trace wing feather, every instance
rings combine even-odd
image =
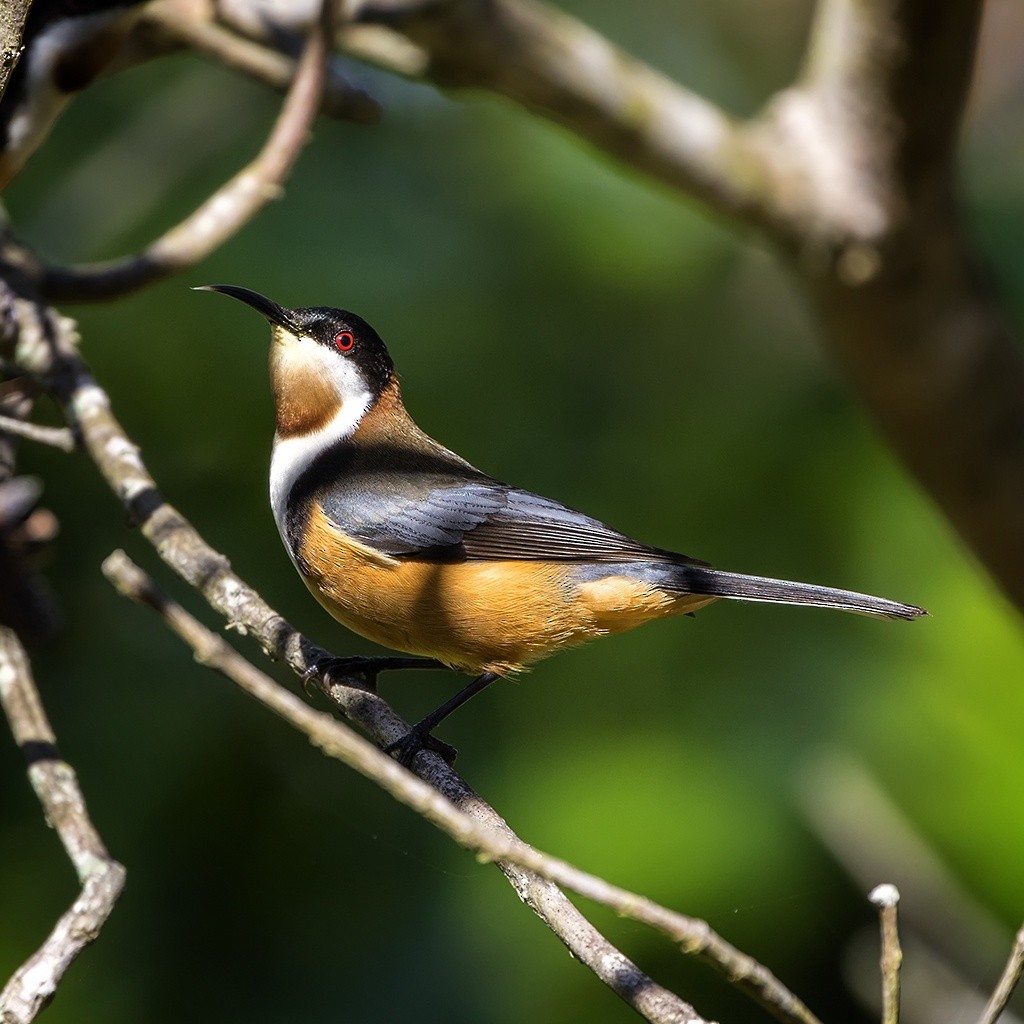
[[[488,479],[481,474],[461,480],[448,477],[404,482],[392,479],[386,492],[379,487],[360,487],[351,479],[320,498],[323,511],[338,528],[362,542],[389,555],[428,560],[532,560],[578,562],[648,561],[701,564],[695,560],[642,544],[596,520],[555,501]]]

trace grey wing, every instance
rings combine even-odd
[[[693,562],[683,556],[640,544],[597,520],[544,497],[483,478],[424,486],[422,480],[413,491],[343,488],[320,498],[325,513],[340,530],[389,555],[442,560],[530,560],[584,562],[656,561]]]
[[[397,556],[413,555],[430,550],[441,551],[457,547],[466,533],[482,524],[504,504],[502,493],[485,484],[461,482],[455,486],[439,487],[428,489],[418,488],[412,494],[393,489],[383,492],[377,488],[353,492],[347,488],[322,497],[321,505],[328,518],[345,533],[384,553]]]
[[[483,559],[527,559],[581,562],[675,561],[682,557],[640,543],[595,519],[552,500],[522,490],[508,489],[506,493],[506,505],[462,538],[467,557]]]

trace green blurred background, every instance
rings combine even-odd
[[[851,935],[876,926],[863,892],[823,845],[801,798],[827,750],[863,763],[962,885],[1009,934],[1024,910],[1024,650],[1018,620],[887,451],[827,360],[797,288],[762,245],[499,99],[438,93],[362,67],[355,71],[387,108],[378,128],[321,122],[283,197],[197,271],[112,306],[79,309],[85,353],[166,494],[273,604],[309,635],[344,655],[371,649],[325,616],[298,581],[277,538],[264,493],[273,417],[266,379],[266,330],[247,310],[186,286],[208,282],[244,283],[288,305],[338,304],[364,314],[392,347],[410,409],[424,428],[489,472],[586,510],[641,538],[736,569],[862,589],[927,605],[933,617],[910,626],[800,609],[723,605],[568,653],[475,701],[440,731],[460,749],[460,769],[526,839],[667,905],[701,917],[768,965],[829,1021],[867,1019],[849,989]],[[116,596],[97,570],[104,555],[121,545],[211,626],[218,620],[160,566],[86,460],[24,447],[23,470],[41,475],[63,529],[49,575],[67,615],[67,631],[53,648],[34,652],[35,669],[65,755],[78,770],[95,820],[113,854],[128,866],[128,887],[101,939],[68,974],[48,1022],[515,1021],[629,1021],[632,1013],[571,959],[500,878],[194,662],[153,617]],[[93,259],[132,250],[175,221],[253,153],[279,105],[265,90],[185,56],[103,82],[77,101],[7,197],[18,230],[54,260]],[[753,112],[798,69],[811,8],[795,0],[622,4],[582,0],[565,5],[634,53],[740,115]],[[991,4],[962,161],[971,219],[1020,323],[1024,291],[1016,272],[1024,252],[1024,19],[1013,0]],[[0,748],[0,978],[36,947],[75,892],[73,876],[28,787],[13,743]],[[758,1020],[761,1012],[654,934],[585,906],[627,954],[714,1019]],[[452,693],[456,680],[435,674],[386,677],[382,690],[411,719]],[[991,983],[1002,964],[996,951],[964,949],[968,985]],[[853,811],[854,827],[884,854],[893,844],[881,822]]]

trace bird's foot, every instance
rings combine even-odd
[[[378,674],[383,671],[410,669],[434,669],[447,667],[432,659],[394,656],[368,657],[357,656],[343,657],[324,655],[310,662],[301,678],[303,689],[309,695],[310,682],[317,676],[328,685],[336,683],[357,686],[370,692],[376,692]]]
[[[457,754],[457,749],[430,734],[431,723],[425,721],[417,724],[404,736],[384,748],[384,753],[395,756],[396,760],[406,768],[410,768],[417,753],[423,750],[428,750],[436,753],[450,765],[454,764]]]
[[[420,721],[403,737],[385,748],[385,753],[396,754],[398,762],[408,768],[418,752],[422,749],[434,751],[450,764],[454,763],[457,751],[453,747],[438,740],[431,735],[432,730],[467,701],[499,678],[497,672],[485,671],[455,695]]]

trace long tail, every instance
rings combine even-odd
[[[815,606],[842,610],[885,618],[910,620],[928,614],[923,608],[873,596],[817,585],[733,573],[697,566],[685,565],[678,568],[676,575],[681,589],[689,593],[758,602]]]

